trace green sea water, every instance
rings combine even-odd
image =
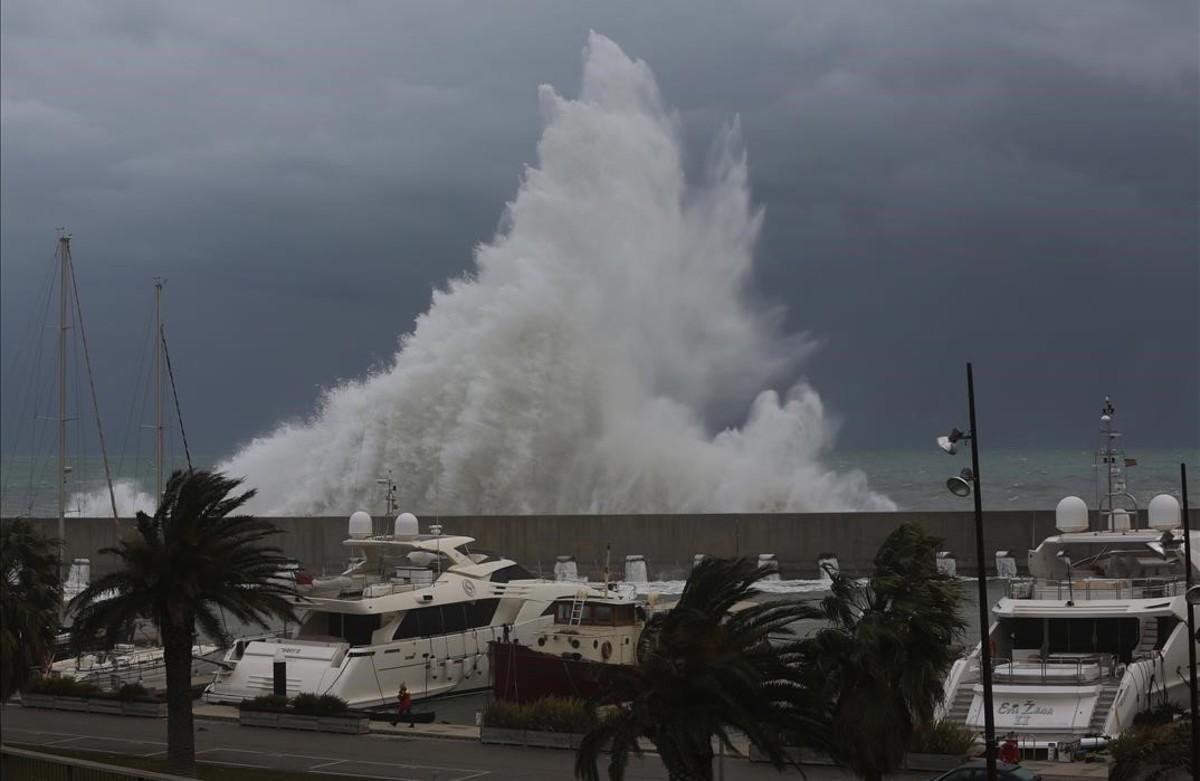
[[[995,449],[982,452],[980,468],[984,509],[1052,509],[1062,496],[1079,495],[1094,508],[1100,490],[1092,452],[1083,449],[1035,451]],[[951,457],[932,447],[924,451],[840,451],[828,454],[823,461],[829,468],[839,471],[858,469],[866,474],[872,487],[888,495],[903,510],[970,510],[971,500],[955,497],[945,489],[945,480],[971,463],[967,451]],[[50,517],[57,513],[57,496],[53,478],[56,467],[55,457],[5,456],[0,467],[0,515]],[[1180,462],[1190,464],[1190,494],[1194,505],[1200,492],[1195,480],[1200,474],[1200,451],[1181,448],[1143,450],[1126,454],[1137,459],[1137,465],[1126,469],[1127,484],[1142,508],[1158,493],[1180,494]],[[81,496],[103,494],[105,484],[102,460],[94,458],[73,459],[67,482],[69,495],[76,497],[67,511],[79,515],[84,509]],[[153,459],[141,458],[113,461],[113,478],[128,491],[153,492],[154,478]],[[219,460],[209,456],[193,457],[194,466],[205,467]],[[186,465],[182,458],[175,455],[166,470]]]

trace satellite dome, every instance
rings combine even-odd
[[[1060,532],[1067,533],[1087,531],[1089,527],[1088,510],[1084,500],[1075,496],[1068,496],[1059,501],[1056,507],[1056,526]]]
[[[354,539],[361,539],[371,537],[373,533],[373,522],[371,517],[367,512],[359,510],[351,514],[348,525],[349,529],[349,536]]]
[[[419,524],[417,516],[408,512],[404,512],[396,517],[394,523],[394,536],[398,537],[405,536],[413,536],[419,534]]]
[[[1148,518],[1150,527],[1159,531],[1170,531],[1179,527],[1181,515],[1180,503],[1175,497],[1168,494],[1161,494],[1152,498],[1148,506]]]

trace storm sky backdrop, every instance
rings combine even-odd
[[[749,294],[757,306],[785,308],[784,331],[807,333],[819,346],[778,388],[806,378],[840,424],[839,450],[921,449],[952,424],[966,425],[964,362],[974,361],[984,445],[1044,449],[1089,447],[1103,395],[1110,394],[1142,447],[1200,446],[1200,311],[1197,5],[1192,1],[1082,0],[1075,2],[948,2],[560,3],[70,2],[7,0],[0,11],[2,213],[0,217],[3,426],[13,427],[21,375],[10,370],[52,268],[57,226],[69,228],[104,416],[115,440],[123,437],[156,276],[165,278],[167,331],[192,451],[220,456],[284,421],[311,415],[323,389],[386,363],[447,279],[472,270],[472,248],[493,238],[540,139],[539,84],[576,95],[589,30],[604,34],[652,68],[698,171],[720,126],[739,116],[753,199],[766,210]],[[743,423],[755,388],[706,412],[711,430]]]

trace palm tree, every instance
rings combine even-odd
[[[234,513],[254,495],[253,491],[231,496],[241,481],[208,471],[173,472],[153,517],[138,512],[135,529],[118,542],[118,546],[100,551],[118,556],[119,568],[93,583],[70,604],[77,614],[71,631],[78,644],[102,633],[105,638],[115,638],[138,619],[149,619],[158,630],[163,645],[168,705],[168,763],[174,772],[192,773],[195,761],[190,672],[197,628],[224,645],[230,639],[218,611],[224,611],[245,623],[254,623],[266,629],[269,617],[292,618],[291,588],[276,578],[287,562],[279,549],[264,542],[278,531],[270,522]]]
[[[25,686],[32,677],[32,670],[52,658],[56,633],[62,607],[62,585],[59,575],[59,558],[56,541],[49,539],[37,532],[28,520],[17,519],[0,523],[0,702],[7,701],[12,694]]]
[[[831,752],[838,761],[862,777],[873,781],[898,769],[917,729],[930,721],[943,696],[944,678],[957,655],[955,644],[965,625],[958,613],[964,596],[960,585],[954,578],[938,573],[935,554],[941,541],[927,535],[916,525],[904,524],[887,538],[875,557],[873,574],[864,584],[834,573],[830,596],[806,610],[806,617],[824,620],[828,625],[800,641],[800,662],[807,685],[822,696],[830,713]]]
[[[743,604],[758,592],[754,584],[775,570],[748,560],[706,559],[695,567],[675,608],[650,619],[638,641],[636,667],[606,667],[605,691],[594,704],[613,706],[596,728],[583,738],[574,767],[578,778],[598,781],[597,761],[604,745],[610,743],[609,779],[622,780],[631,753],[641,755],[638,740],[643,736],[653,741],[672,779],[712,779],[713,736],[731,749],[730,730],[742,731],[780,769],[788,763],[779,734],[808,735],[814,741],[820,721],[810,712],[810,699],[799,683],[794,644],[771,644],[770,635],[786,638],[801,609],[797,601],[777,600],[748,605]]]

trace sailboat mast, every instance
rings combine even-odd
[[[156,503],[161,501],[163,490],[164,430],[163,424],[162,369],[163,346],[162,340],[161,305],[161,295],[163,284],[161,279],[155,279],[155,427],[156,449]]]
[[[58,529],[59,551],[59,574],[61,579],[63,573],[65,550],[66,468],[67,427],[67,383],[66,379],[68,310],[68,283],[70,259],[70,236],[60,232],[58,250],[60,265],[60,312],[58,358],[59,414],[58,479]]]

